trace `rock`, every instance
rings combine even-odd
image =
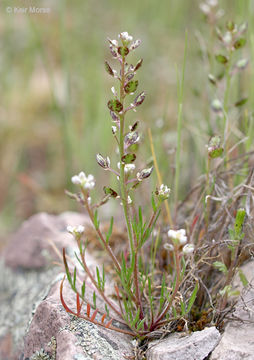
[[[46,297],[49,290],[49,285],[56,276],[59,271],[56,267],[51,267],[39,272],[34,270],[28,271],[14,271],[10,268],[6,267],[2,259],[0,259],[0,301],[1,305],[0,314],[0,359],[7,360],[17,360],[20,353],[23,347],[23,341],[25,333],[33,312],[38,304],[45,297]]]
[[[65,360],[82,359],[88,360],[92,359],[99,360],[124,360],[125,355],[132,355],[131,337],[97,326],[82,319],[79,319],[66,313],[60,302],[59,295],[59,282],[52,287],[48,297],[40,303],[35,313],[27,334],[25,338],[24,353],[23,359],[32,359],[37,360],[35,356],[41,352],[47,354],[50,360],[65,359]],[[66,283],[64,297],[69,306],[75,308],[73,292]],[[52,338],[55,342],[52,348]]]
[[[59,285],[64,273],[59,274],[59,268],[52,263],[55,253],[50,245],[49,240],[60,250],[66,246],[68,256],[72,257],[77,246],[71,235],[66,232],[66,225],[72,225],[85,224],[89,221],[86,216],[74,213],[66,213],[56,216],[42,213],[35,215],[26,221],[15,234],[11,237],[0,261],[0,299],[1,303],[0,322],[0,360],[39,360],[43,359],[50,360],[60,360],[121,359],[125,359],[124,354],[132,355],[132,346],[130,342],[130,338],[118,333],[103,328],[99,328],[95,325],[67,314],[60,303],[59,292]],[[67,304],[74,307],[75,297],[66,280],[64,287],[64,296]],[[90,270],[98,265],[94,258],[87,253],[86,260]],[[87,282],[87,297],[92,304],[93,292],[91,288],[91,283]],[[97,305],[100,309],[105,307],[101,299],[97,298]]]
[[[220,337],[220,333],[215,327],[211,327],[200,331],[195,332],[190,335],[184,336],[182,334],[176,333],[168,336],[166,339],[153,341],[148,345],[147,360],[202,360],[206,358],[216,346],[218,344]]]
[[[240,360],[244,359],[249,360],[254,360],[254,325],[253,327],[254,319],[254,292],[253,288],[254,282],[254,261],[252,261],[243,266],[242,270],[251,285],[242,292],[242,297],[238,302],[234,314],[233,314],[236,320],[227,324],[221,340],[219,344],[211,355],[211,360]],[[236,279],[234,285],[241,289],[243,286],[239,279]]]
[[[14,269],[20,268],[27,269],[39,269],[45,266],[56,256],[50,244],[50,240],[61,251],[62,247],[66,247],[73,243],[72,237],[66,231],[66,226],[69,225],[75,226],[76,225],[90,223],[87,216],[71,212],[67,212],[57,216],[44,213],[40,213],[33,216],[23,223],[21,227],[12,235],[3,254],[6,265]]]

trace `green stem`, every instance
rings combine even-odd
[[[210,197],[209,199],[210,191],[210,176],[211,160],[209,155],[208,154],[207,164],[206,181],[206,197],[207,195],[206,202],[206,229],[208,229],[210,213]]]
[[[228,103],[230,90],[231,80],[230,70],[231,66],[231,61],[232,53],[230,50],[229,55],[229,60],[226,69],[226,86],[224,96],[223,107],[224,111],[223,124],[224,144],[225,152],[225,159],[227,165],[228,155],[228,146],[227,142],[228,138]]]
[[[128,195],[126,187],[124,164],[121,160],[124,155],[124,145],[125,123],[125,114],[124,109],[120,117],[120,134],[119,143],[120,165],[120,184],[121,196],[126,224],[128,233],[130,253],[132,258],[134,255],[134,283],[136,295],[136,304],[140,309],[140,317],[142,318],[144,317],[143,312],[141,300],[139,284],[138,277],[138,245],[136,240],[135,243],[135,250],[134,247],[134,243],[129,212],[128,201]],[[125,58],[126,57],[122,56],[121,71],[120,96],[120,102],[124,107],[124,101],[125,93],[124,95],[125,75],[125,71],[124,66],[125,62]]]
[[[176,296],[180,286],[181,281],[180,280],[181,271],[180,262],[180,257],[179,250],[178,247],[175,251],[175,257],[176,275],[176,280],[174,290],[171,296],[170,300],[168,304],[161,313],[156,320],[153,326],[153,329],[150,330],[152,330],[156,328],[160,322],[162,320],[169,310]]]
[[[94,228],[95,228],[98,235],[104,246],[106,250],[110,256],[119,274],[121,273],[121,267],[111,248],[104,238],[99,228],[94,225]],[[89,215],[91,222],[94,224],[94,215],[92,210],[90,206],[89,205],[87,198],[88,195],[83,191],[82,191],[84,198],[84,204],[87,211]]]
[[[178,78],[178,70],[176,69],[177,73],[178,93],[178,109],[177,130],[177,139],[176,160],[175,181],[175,187],[174,191],[175,197],[175,220],[177,216],[178,195],[179,193],[180,167],[180,163],[181,145],[182,121],[183,98],[184,81],[185,75],[186,58],[187,48],[187,33],[186,31],[185,38],[185,43],[184,56],[182,74],[182,78],[180,81]]]

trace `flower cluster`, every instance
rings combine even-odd
[[[159,189],[158,189],[156,193],[161,200],[165,200],[168,199],[170,194],[171,190],[167,185],[163,184],[162,184]]]
[[[185,229],[173,230],[170,229],[168,232],[168,237],[171,238],[174,243],[178,245],[184,245],[187,241],[186,231]]]
[[[93,189],[95,185],[95,181],[94,176],[90,174],[87,177],[84,172],[80,172],[79,175],[76,175],[71,178],[72,183],[76,185],[78,185],[84,190],[89,190]]]
[[[186,231],[185,229],[182,229],[178,230],[169,230],[168,233],[169,238],[171,239],[174,245],[168,243],[164,244],[164,248],[169,251],[174,251],[175,247],[179,247],[180,245],[184,245],[182,249],[183,254],[187,255],[193,253],[194,249],[194,245],[192,244],[186,244],[187,240]]]
[[[77,236],[81,236],[84,232],[85,231],[85,227],[83,225],[73,226],[69,226],[71,225],[67,226],[67,231],[72,235],[75,237]]]

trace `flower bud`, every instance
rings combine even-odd
[[[140,182],[144,180],[144,179],[149,177],[151,174],[153,170],[153,167],[145,169],[144,169],[140,172],[137,173],[137,180]]]
[[[192,244],[186,244],[183,248],[183,253],[186,255],[190,254],[194,252],[194,245]]]
[[[99,165],[106,170],[110,168],[110,159],[109,157],[103,158],[104,157],[100,154],[97,154],[96,156],[96,160]]]

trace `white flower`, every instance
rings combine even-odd
[[[164,245],[164,249],[168,251],[174,251],[174,246],[172,244],[166,243]]]
[[[186,231],[185,229],[182,229],[178,230],[169,230],[168,232],[168,236],[172,239],[176,241],[178,243],[182,245],[184,245],[187,241]]]
[[[202,12],[206,15],[207,15],[210,13],[210,9],[211,10],[209,5],[205,3],[201,3],[199,6]]]
[[[194,245],[192,244],[186,244],[183,248],[183,253],[187,255],[187,254],[191,254],[194,250]]]
[[[132,41],[133,39],[134,38],[127,33],[129,32],[123,32],[119,34],[118,37],[124,41],[122,42],[126,42],[128,43]]]
[[[118,47],[118,41],[116,40],[111,40],[112,45],[115,45],[113,46]]]
[[[113,94],[113,95],[117,97],[117,93],[114,86],[112,88],[111,86],[111,91]]]
[[[117,131],[117,127],[116,126],[112,126],[112,133],[115,134],[116,134]]]
[[[127,203],[130,204],[132,203],[132,200],[130,196],[128,194]]]
[[[132,203],[132,200],[130,196],[128,195],[127,199],[127,203],[130,204]],[[120,205],[123,206],[123,204],[124,203],[120,202]],[[119,196],[118,198],[120,198]]]
[[[84,172],[80,172],[79,175],[76,175],[71,178],[72,183],[78,185],[79,185],[84,189],[88,190],[93,189],[95,185],[95,181],[94,176],[90,174],[87,177]]]
[[[135,170],[135,164],[125,164],[124,169],[124,170],[126,174],[131,172]],[[117,165],[118,167],[120,170],[120,163],[119,161]]]
[[[84,226],[80,225],[76,226],[69,226],[71,225],[67,226],[67,230],[70,234],[75,235],[73,236],[79,235],[79,236],[83,234],[85,229]]]
[[[167,185],[162,184],[159,189],[158,192],[158,196],[159,196],[164,199],[167,199],[169,197],[171,190],[171,189],[166,186]]]
[[[209,6],[214,7],[218,5],[218,0],[207,0],[208,5],[211,5]]]

